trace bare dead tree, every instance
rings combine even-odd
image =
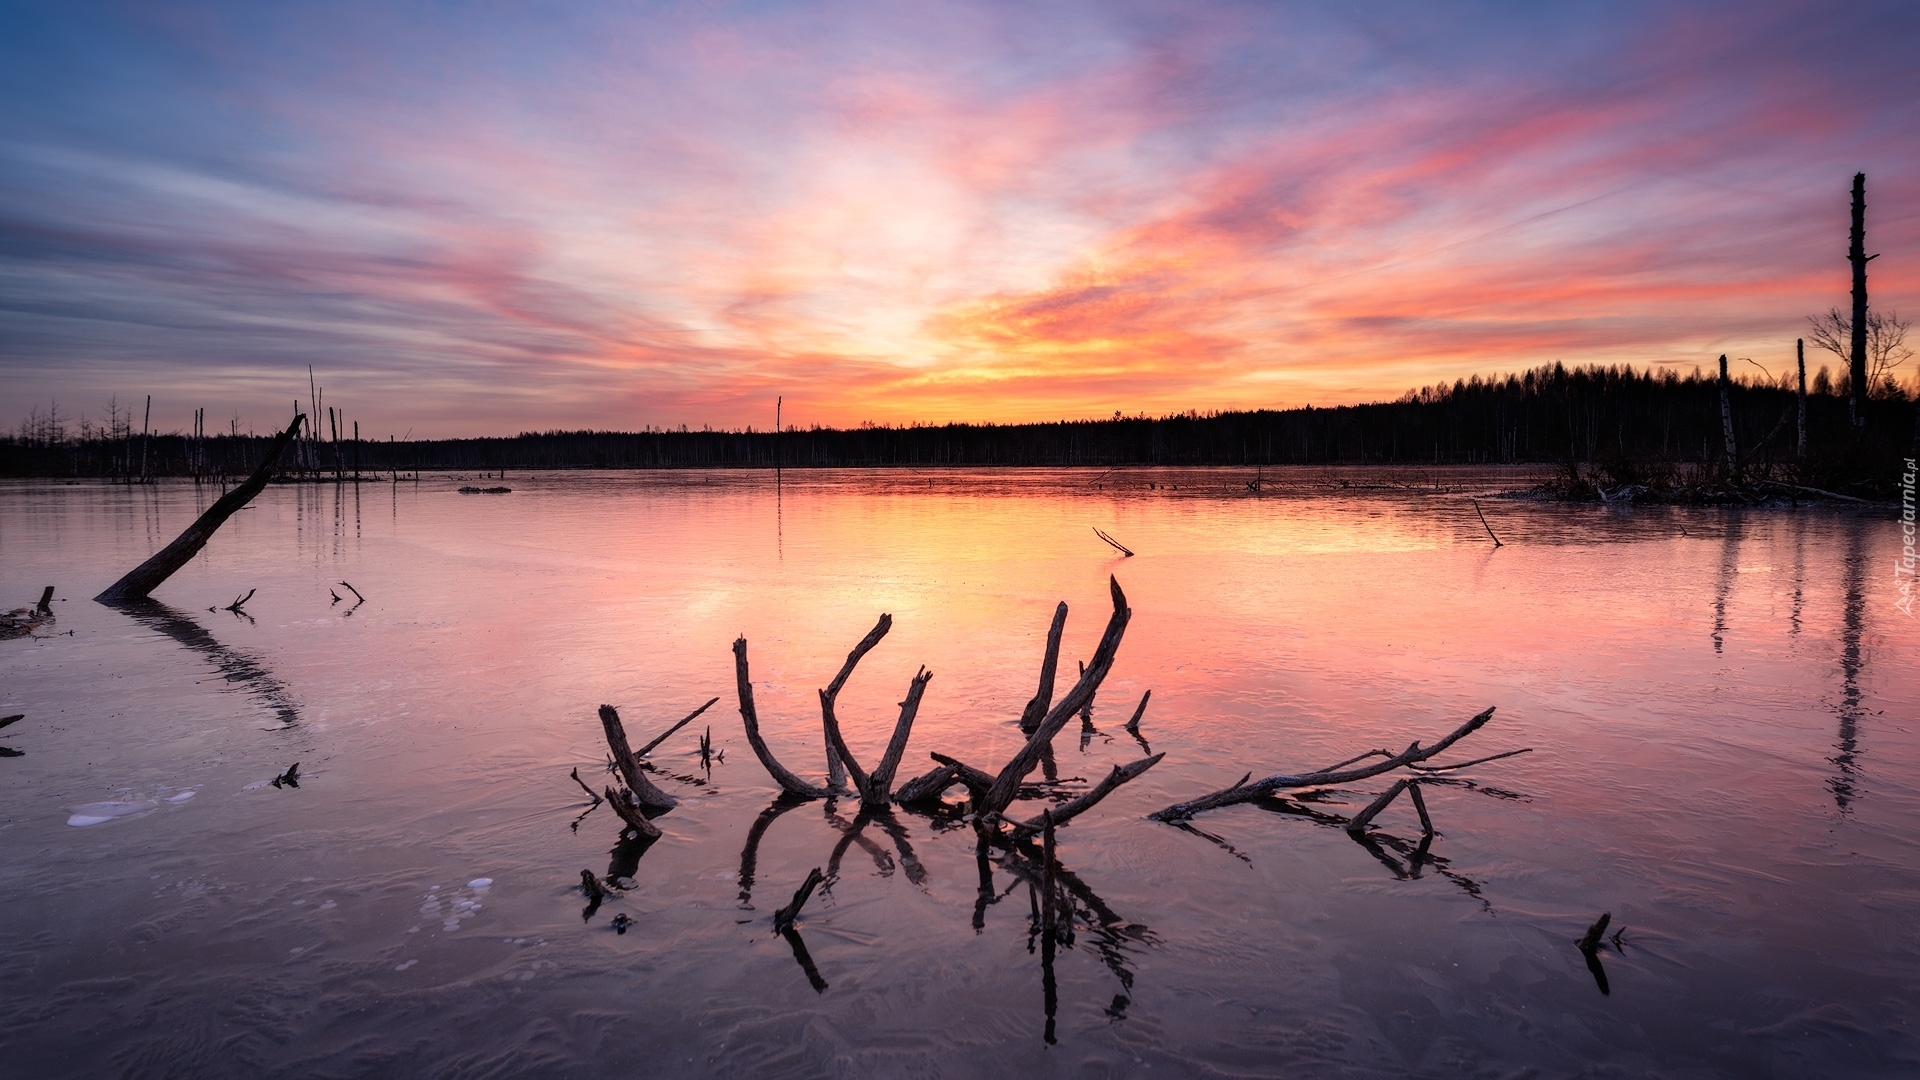
[[[1893,310],[1869,311],[1866,320],[1865,350],[1866,361],[1864,381],[1869,396],[1886,393],[1895,371],[1914,355],[1914,349],[1906,344],[1911,322]],[[1816,346],[1851,364],[1852,319],[1837,309],[1831,309],[1823,315],[1808,317],[1809,337]]]
[[[197,554],[224,522],[254,498],[267,485],[284,450],[300,429],[305,417],[297,414],[290,424],[271,444],[263,460],[247,480],[221,497],[172,542],[96,596],[95,601],[108,604],[124,604],[148,599],[150,593]]]

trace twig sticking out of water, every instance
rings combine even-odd
[[[1022,734],[1031,735],[1045,716],[1052,703],[1061,640],[1068,613],[1068,605],[1063,601],[1058,604],[1048,632],[1037,691],[1024,708],[1020,723]]]
[[[635,758],[644,758],[653,750],[669,737],[703,713],[720,699],[713,697],[701,706],[634,753]]]
[[[927,685],[934,674],[922,666],[911,681],[906,697],[900,704],[900,712],[894,732],[879,764],[869,776],[867,789],[863,795],[863,805],[876,809],[886,807],[891,800],[892,783],[910,735],[911,729]]]
[[[589,788],[579,776],[577,767],[570,772],[571,776],[592,801],[596,805],[602,801],[602,797]]]
[[[1138,736],[1140,723],[1146,710],[1151,694],[1150,688],[1143,695],[1136,709],[1125,726],[1125,730],[1131,734]]]
[[[44,616],[52,614],[50,606],[55,590],[55,586],[49,585],[44,587],[42,595],[35,608],[37,613]]]
[[[23,719],[25,714],[15,714],[0,718],[0,729],[7,727]],[[0,757],[13,757],[24,756],[25,752],[6,747],[0,747]]]
[[[605,792],[606,800],[620,818],[640,835],[647,838],[656,839],[662,835],[661,830],[646,817],[641,807],[631,792],[624,790],[617,792],[611,787],[606,787]]]
[[[1610,921],[1610,913],[1603,913],[1582,938],[1576,943],[1590,972],[1595,978],[1597,987],[1603,995],[1610,995],[1610,985],[1599,956],[1604,933]]]
[[[1590,927],[1578,943],[1579,949],[1584,953],[1590,953],[1596,951],[1599,947],[1611,918],[1610,912],[1604,912]]]
[[[1098,537],[1122,553],[1124,557],[1132,557],[1135,553],[1097,527],[1092,528]]]
[[[357,601],[364,603],[365,599],[351,584],[343,580],[337,583],[346,588],[355,595]]]
[[[225,607],[225,610],[239,614],[244,613],[244,606],[258,590],[256,589],[250,589],[246,595],[237,597],[230,605]]]
[[[823,875],[820,867],[815,867],[795,893],[789,904],[777,910],[774,916],[774,927],[777,932],[784,933],[791,929],[801,910],[823,879]]]
[[[1346,830],[1351,834],[1357,836],[1362,835],[1372,819],[1404,791],[1409,787],[1410,781],[1403,779],[1396,782],[1359,813],[1352,818],[1346,826]]]
[[[1478,516],[1496,547],[1504,546],[1495,534],[1486,520],[1478,504],[1477,499],[1473,499],[1472,502]]]
[[[272,779],[271,784],[277,788],[299,788],[298,776],[299,764],[296,760],[284,773]]]

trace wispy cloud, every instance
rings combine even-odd
[[[1564,361],[1696,363],[1722,350],[1761,357],[1789,349],[1801,315],[1843,299],[1845,190],[1854,169],[1871,174],[1876,300],[1913,306],[1920,186],[1910,115],[1920,82],[1906,62],[1920,19],[1901,5],[1857,5],[1838,16],[1789,5],[1467,6],[1368,4],[1337,11],[1322,5],[1019,4],[653,6],[455,13],[426,8],[112,7],[0,17],[0,88],[13,104],[0,126],[0,409],[153,391],[174,409],[283,410],[311,363],[371,429],[490,432],[549,427],[764,423],[776,393],[799,422],[1012,419],[1358,401],[1469,373]]]

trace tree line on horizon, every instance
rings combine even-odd
[[[319,435],[293,470],[324,477],[443,471],[575,469],[781,468],[992,466],[1245,466],[1397,464],[1567,464],[1631,470],[1637,462],[1712,465],[1724,452],[1720,383],[1710,375],[1618,366],[1571,367],[1557,363],[1502,377],[1473,377],[1412,390],[1393,401],[1353,405],[1005,424],[965,423],[747,430],[544,431],[513,436],[380,442]],[[75,431],[40,422],[0,440],[0,473],[12,476],[230,476],[247,473],[269,439],[245,434],[136,434],[128,424]],[[1864,436],[1853,424],[1848,373],[1833,379],[1823,367],[1807,387],[1805,465],[1834,468],[1911,453],[1917,395],[1884,376],[1864,399]],[[1798,461],[1798,388],[1792,375],[1758,373],[1729,379],[1727,391],[1741,458],[1776,463]]]

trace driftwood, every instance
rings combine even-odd
[[[1015,826],[1016,835],[1029,834],[1044,827],[1049,829],[1062,826],[1098,803],[1114,790],[1148,770],[1164,758],[1165,752],[1125,765],[1116,765],[1109,774],[1088,791],[1060,807],[1047,810],[1039,817]]]
[[[599,714],[616,767],[633,795],[640,803],[653,808],[664,809],[676,806],[677,800],[651,783],[640,769],[637,757],[630,748],[624,727],[617,711],[612,706],[603,704],[599,709]]]
[[[584,782],[579,776],[577,767],[571,771],[570,775],[589,797],[593,804],[597,806],[602,800],[601,796],[597,794],[588,786]]]
[[[1611,917],[1609,913],[1604,912],[1597,921],[1591,925],[1586,933],[1576,944],[1582,954],[1590,973],[1594,976],[1597,987],[1603,995],[1610,995],[1610,985],[1598,953],[1603,948],[1602,939]],[[1618,932],[1615,936],[1615,945],[1618,949]]]
[[[823,733],[826,740],[830,788],[842,787],[841,776],[842,771],[853,780],[856,789],[865,803],[869,786],[869,777],[848,749],[839,728],[835,707],[837,696],[859,662],[890,630],[892,623],[890,614],[883,613],[872,630],[854,646],[842,667],[828,686],[818,692],[822,710]]]
[[[1046,763],[1048,782],[1056,781],[1051,762],[1051,741],[1073,717],[1080,716],[1084,724],[1098,688],[1110,670],[1132,613],[1117,580],[1110,577],[1110,594],[1115,607],[1091,662],[1082,664],[1076,685],[1058,702],[1051,700],[1067,610],[1065,603],[1058,605],[1049,630],[1038,689],[1023,711],[1020,726],[1028,740],[996,775],[942,753],[930,754],[938,767],[904,785],[897,801],[904,803],[933,801],[955,783],[966,785],[976,826],[998,834],[1001,827],[1010,825],[1015,836],[1030,835],[1041,828],[1042,817],[1025,822],[1010,822],[1004,812],[1021,792],[1023,783],[1036,767]],[[1156,764],[1165,755],[1155,755],[1128,765],[1118,766],[1094,787],[1068,803],[1047,812],[1054,824],[1062,824],[1097,804],[1111,792]],[[1138,720],[1145,707],[1145,697],[1129,725],[1137,733]]]
[[[1496,547],[1504,546],[1495,534],[1486,520],[1478,504],[1477,499],[1473,499],[1472,502],[1478,516]]]
[[[820,788],[798,777],[776,760],[761,735],[752,692],[744,637],[735,642],[737,686],[749,743],[775,780],[784,790],[810,798],[826,797],[841,788],[843,777],[851,780],[865,808],[880,808],[889,805],[893,780],[906,747],[917,712],[932,673],[922,667],[913,678],[891,737],[880,759],[871,772],[862,767],[844,739],[836,712],[837,697],[859,662],[891,631],[891,615],[882,614],[873,628],[854,646],[841,668],[828,686],[818,691],[828,766],[828,785]]]
[[[195,556],[223,523],[267,486],[279,459],[305,419],[303,415],[296,415],[291,423],[270,445],[264,459],[247,480],[221,497],[171,543],[96,596],[95,601],[112,604],[143,600],[156,588]]]
[[[750,682],[746,638],[740,637],[734,643],[737,691],[743,723],[750,746],[774,780],[786,791],[809,798],[825,798],[831,794],[830,790],[809,783],[787,769],[775,758],[761,735]]]
[[[777,932],[784,933],[791,929],[801,910],[823,879],[822,870],[817,867],[812,869],[803,884],[798,888],[789,904],[777,910],[774,915],[774,927]]]
[[[872,808],[882,808],[889,804],[892,781],[904,752],[917,711],[932,673],[922,667],[911,682],[906,698],[900,705],[901,711],[892,737],[880,763],[868,778],[868,788],[863,794],[863,805]]]
[[[1135,553],[1095,526],[1094,531],[1099,538],[1122,553],[1124,557],[1132,557]]]
[[[958,781],[959,770],[958,766],[942,764],[901,786],[895,795],[895,800],[903,805],[936,799],[949,787]]]
[[[1025,734],[1031,735],[1047,713],[1052,703],[1061,640],[1069,607],[1062,601],[1057,607],[1048,633],[1037,692],[1024,709],[1019,728]]]
[[[1001,771],[992,786],[980,801],[982,812],[999,815],[1010,805],[1022,781],[1038,765],[1043,752],[1062,728],[1090,702],[1112,666],[1131,614],[1117,579],[1110,577],[1110,591],[1114,608],[1108,624],[1092,660],[1071,690],[1047,714],[1029,738],[1027,743]]]
[[[954,770],[954,779],[968,787],[972,798],[977,802],[981,798],[991,789],[996,779],[995,775],[973,767],[943,754],[934,753],[929,756],[937,762]]]
[[[1143,695],[1136,709],[1125,726],[1125,731],[1138,737],[1140,723],[1146,710],[1151,694],[1151,689],[1147,689]]]
[[[3,729],[23,719],[26,714],[13,714],[0,718],[0,729]],[[24,756],[25,752],[8,747],[0,746],[0,757],[13,757]]]
[[[699,716],[720,699],[714,696],[701,706],[634,753],[634,758],[644,758],[668,738]]]
[[[1352,783],[1425,762],[1480,728],[1491,718],[1494,709],[1490,708],[1472,718],[1430,747],[1423,749],[1417,740],[1397,755],[1381,750],[1370,751],[1329,767],[1303,774],[1279,774],[1249,783],[1245,778],[1236,785],[1184,803],[1175,804],[1150,815],[1152,819],[1170,823],[1183,821],[1200,812],[1259,799],[1279,790],[1329,786]],[[1345,768],[1370,757],[1379,757],[1383,760],[1356,768]],[[1437,767],[1442,770],[1456,769],[1470,763]]]
[[[604,789],[606,801],[620,818],[643,837],[650,839],[658,839],[662,834],[660,828],[647,818],[631,791],[617,791],[609,786]]]
[[[296,762],[283,773],[271,780],[271,785],[276,788],[299,788],[299,762]]]

